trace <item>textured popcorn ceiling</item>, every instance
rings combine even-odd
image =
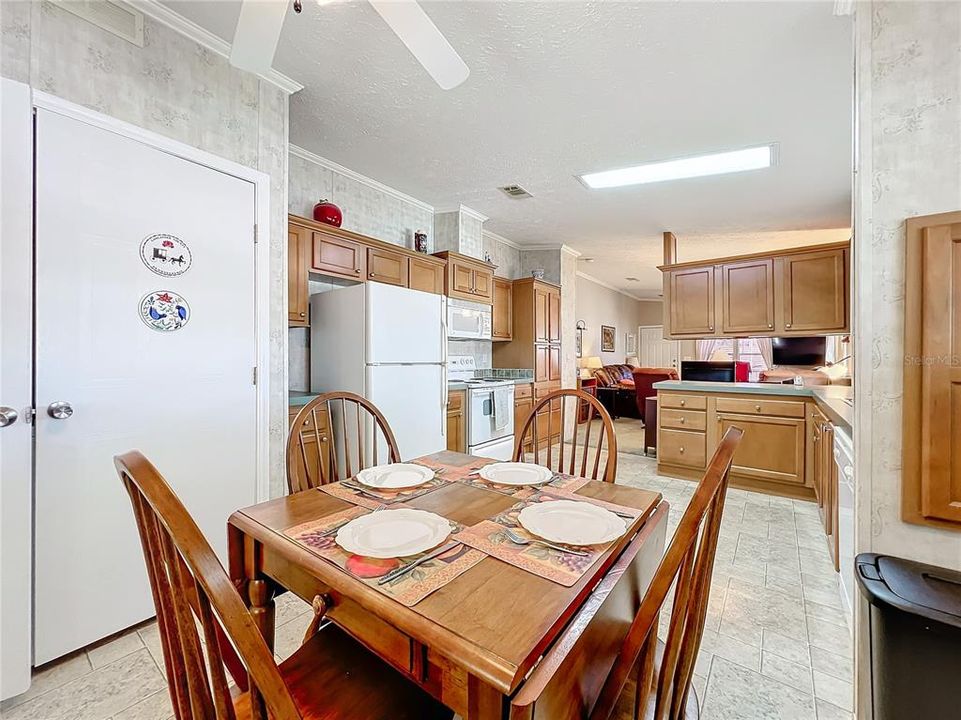
[[[852,59],[850,18],[833,17],[831,2],[723,3],[669,2],[426,2],[424,8],[472,69],[467,83],[447,93],[439,89],[366,2],[305,2],[301,16],[289,13],[274,66],[307,86],[290,100],[290,141],[439,207],[462,203],[491,217],[485,228],[521,243],[565,243],[598,260],[587,270],[609,283],[641,295],[655,293],[660,283],[649,258],[660,256],[660,232],[669,228],[682,239],[682,250],[706,257],[719,234],[737,237],[736,253],[764,249],[768,231],[847,227],[850,222]],[[774,170],[592,192],[574,179],[573,174],[773,141],[780,142],[780,164]],[[166,3],[223,38],[231,39],[239,4],[201,1]],[[495,189],[515,181],[535,195],[533,199],[511,200]],[[626,276],[640,277],[643,283],[627,283]]]

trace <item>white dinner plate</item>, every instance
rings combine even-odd
[[[438,515],[425,511],[406,508],[374,512],[352,520],[338,530],[335,542],[350,553],[375,558],[395,558],[413,555],[436,547],[448,537],[453,529],[449,521]]]
[[[531,504],[522,509],[518,517],[519,523],[529,532],[548,541],[569,545],[591,545],[609,542],[623,535],[627,527],[624,519],[620,518],[608,510],[590,503],[560,499]]]
[[[412,488],[423,484],[433,478],[435,474],[433,470],[421,465],[406,463],[394,463],[364,469],[357,473],[356,480],[362,484],[371,488],[392,490]]]
[[[548,482],[553,478],[554,474],[550,469],[533,463],[513,462],[501,462],[484,466],[479,471],[479,476],[490,482],[502,485],[519,486],[537,485]]]

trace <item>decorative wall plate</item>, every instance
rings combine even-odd
[[[192,257],[190,250],[184,241],[175,236],[164,233],[158,233],[149,236],[141,243],[140,255],[143,262],[152,272],[165,277],[173,277],[181,275],[187,271],[191,265]]]
[[[189,306],[185,299],[178,294],[168,290],[158,290],[147,294],[142,298],[139,308],[140,317],[147,326],[154,330],[161,332],[172,332],[180,329],[186,325],[191,315]]]

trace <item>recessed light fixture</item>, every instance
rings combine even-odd
[[[639,279],[635,277],[626,277],[625,280],[631,282],[639,282]]]
[[[776,143],[738,150],[649,163],[626,168],[585,174],[577,177],[591,189],[599,189],[680,179],[732,173],[771,167],[776,163]]]
[[[586,263],[590,263],[594,262],[594,258],[592,257],[583,257],[579,258],[580,261]]]

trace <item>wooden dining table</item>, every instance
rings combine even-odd
[[[575,493],[635,509],[641,514],[571,588],[489,556],[411,607],[401,604],[283,534],[285,530],[350,508],[350,503],[314,488],[236,511],[228,521],[229,572],[271,649],[274,635],[274,597],[287,590],[309,602],[317,595],[326,595],[332,605],[327,616],[380,657],[467,720],[500,720],[507,715],[510,698],[629,544],[643,534],[643,546],[632,563],[639,567],[619,582],[641,584],[636,588],[625,588],[624,593],[638,603],[664,551],[667,504],[657,492],[591,480]],[[430,511],[467,527],[488,519],[512,507],[518,500],[505,493],[454,480],[429,493],[404,502],[402,506]],[[413,461],[466,467],[478,464],[479,457],[445,451]]]

